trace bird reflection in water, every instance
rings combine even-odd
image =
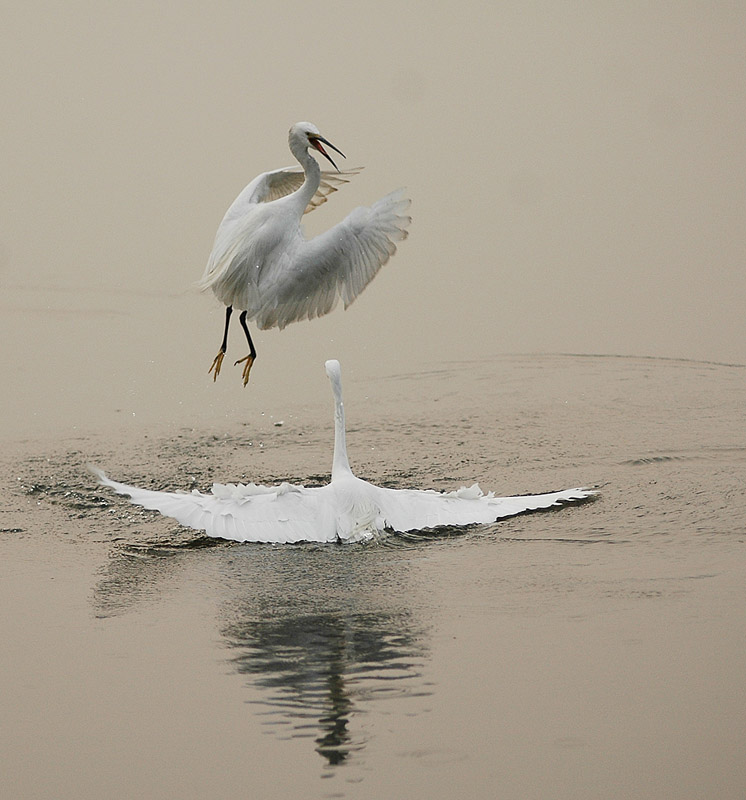
[[[410,616],[405,613],[366,613],[348,614],[339,611],[325,614],[304,614],[258,618],[251,616],[226,628],[223,632],[230,645],[243,651],[232,660],[240,673],[254,676],[254,684],[269,690],[267,698],[257,702],[266,707],[272,725],[291,725],[291,736],[315,736],[316,750],[332,765],[344,762],[350,752],[364,746],[364,740],[350,731],[350,717],[364,710],[365,702],[395,693],[428,695],[423,686],[412,692],[412,685],[420,680],[420,663],[424,655],[420,637],[415,634]]]
[[[422,673],[427,655],[427,631],[411,609],[414,587],[408,572],[412,549],[393,546],[337,547],[289,546],[285,548],[227,545],[201,536],[176,545],[171,543],[132,544],[112,551],[105,573],[93,592],[97,616],[108,617],[134,611],[142,602],[159,603],[167,586],[170,592],[181,583],[199,585],[203,593],[211,583],[217,600],[220,631],[231,653],[230,662],[239,675],[250,676],[251,702],[268,731],[282,738],[311,738],[327,766],[340,765],[369,742],[360,720],[377,702],[394,697],[402,701],[432,694]]]

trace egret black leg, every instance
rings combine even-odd
[[[228,337],[229,325],[232,313],[232,306],[227,306],[226,311],[224,335],[220,349],[222,353],[226,354],[227,348],[227,341]]]
[[[251,368],[256,358],[256,351],[249,332],[246,322],[247,311],[242,311],[239,318],[240,323],[246,337],[249,347],[251,353],[242,359],[237,360],[234,365],[245,362],[242,375],[243,379],[243,385],[246,386],[248,382]]]
[[[221,368],[223,359],[227,350],[227,343],[229,327],[232,311],[232,306],[226,306],[226,312],[224,334],[221,347],[210,368],[207,374],[214,372],[213,380],[216,380]]]

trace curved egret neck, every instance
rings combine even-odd
[[[328,360],[325,364],[326,371],[331,383],[335,405],[334,419],[335,423],[334,453],[331,477],[333,481],[346,475],[353,475],[348,460],[346,446],[345,419],[341,383],[341,369],[338,360]]]
[[[308,153],[308,140],[304,133],[301,140],[296,131],[296,126],[292,126],[289,137],[289,149],[304,170],[305,178],[304,182],[295,194],[299,201],[299,205],[304,212],[319,187],[321,176],[321,170],[317,160]]]

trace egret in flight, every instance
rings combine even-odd
[[[356,477],[351,470],[346,449],[344,409],[339,361],[326,361],[326,372],[331,382],[334,398],[335,437],[331,481],[325,486],[312,488],[286,483],[270,487],[252,484],[213,484],[211,493],[162,492],[138,488],[110,480],[102,471],[92,468],[100,483],[123,495],[129,495],[134,504],[157,511],[209,536],[243,542],[295,543],[303,541],[322,542],[355,542],[369,539],[386,531],[408,532],[442,527],[492,523],[501,518],[589,498],[595,494],[593,490],[578,488],[546,494],[506,497],[484,494],[477,484],[446,493],[431,490],[395,489],[380,487]]]
[[[249,354],[234,364],[243,363],[243,385],[247,384],[256,353],[247,324],[252,319],[262,330],[324,315],[330,312],[341,296],[345,309],[352,303],[396,251],[396,243],[406,238],[411,218],[404,214],[410,203],[401,190],[394,191],[369,207],[357,207],[342,221],[324,233],[309,240],[305,238],[301,226],[301,217],[325,202],[327,197],[359,170],[340,171],[323,145],[345,156],[309,122],[299,122],[289,130],[289,148],[301,166],[278,169],[258,176],[241,192],[226,213],[217,231],[211,254],[199,285],[202,290],[210,289],[226,307],[224,335],[220,349],[209,370],[216,381],[226,352],[230,319],[234,308],[241,310],[239,319],[248,343]],[[309,153],[311,147],[330,161],[336,172],[322,172],[318,163]]]

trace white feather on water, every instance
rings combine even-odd
[[[302,542],[357,542],[369,539],[386,531],[407,532],[442,527],[492,523],[502,518],[589,498],[595,494],[593,490],[580,488],[535,495],[500,497],[482,491],[477,483],[451,492],[380,487],[356,477],[350,468],[346,450],[344,410],[339,362],[326,361],[326,370],[331,382],[335,404],[335,437],[331,483],[321,487],[306,487],[285,482],[273,487],[253,484],[213,484],[212,493],[154,491],[131,486],[111,480],[100,470],[92,468],[101,483],[120,494],[129,495],[133,503],[175,519],[183,525],[204,532],[209,536],[242,542],[289,543]]]

